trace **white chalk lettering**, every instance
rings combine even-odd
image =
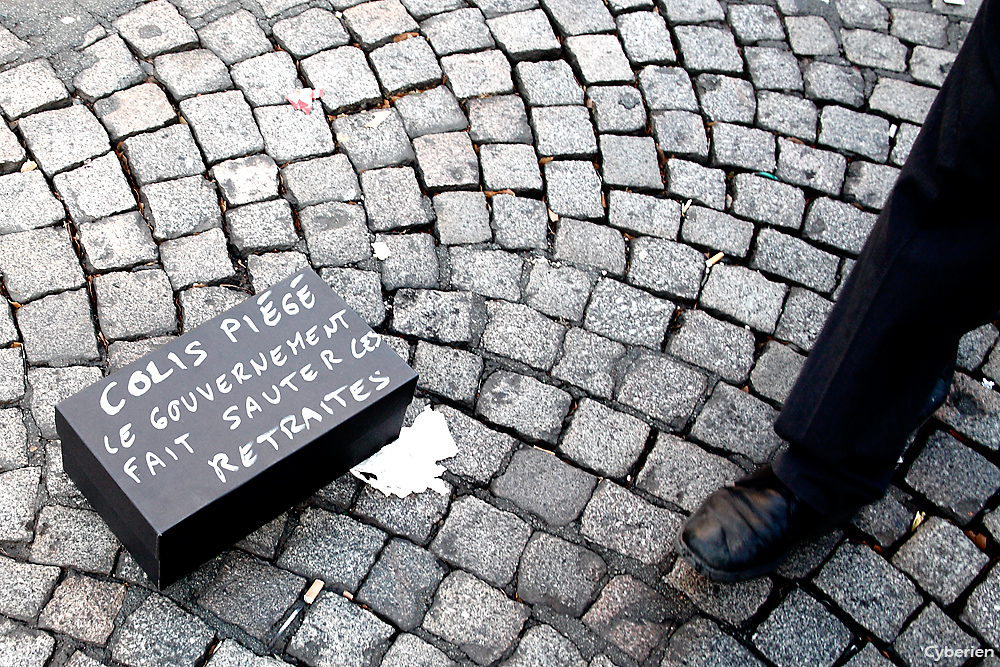
[[[135,465],[136,457],[132,456],[124,463],[123,471],[134,480],[137,484],[141,483],[139,477],[135,473],[137,466]]]
[[[246,468],[252,466],[257,459],[257,455],[252,452],[253,441],[239,447],[240,459],[242,465]]]
[[[110,416],[114,416],[124,407],[126,400],[122,399],[116,404],[112,405],[108,399],[108,393],[113,387],[117,386],[117,382],[112,381],[105,387],[101,395],[100,404],[105,413]]]
[[[166,468],[166,464],[155,453],[147,451],[145,457],[147,466],[152,477],[156,475],[155,468],[156,465]]]
[[[214,456],[212,460],[208,462],[214,469],[220,480],[224,483],[226,482],[225,474],[223,473],[223,469],[233,472],[238,471],[239,468],[230,464],[228,456],[222,452]]]
[[[242,421],[238,414],[231,414],[239,409],[235,405],[226,409],[223,414],[223,418],[225,421],[232,422],[229,430],[234,430],[238,428]]]
[[[184,434],[174,439],[174,443],[182,446],[186,449],[188,453],[194,453],[194,451],[190,445],[188,444],[187,439],[190,435],[190,433],[184,433]]]

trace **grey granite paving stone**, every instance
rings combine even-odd
[[[816,107],[811,101],[801,98],[768,91],[761,91],[758,95],[757,123],[760,128],[812,142],[816,141],[818,113]]]
[[[581,2],[577,2],[570,0],[543,0],[542,5],[552,17],[553,21],[562,36],[569,36],[596,33],[611,32],[616,28],[610,13],[604,4],[598,0],[585,0]]]
[[[893,646],[896,652],[910,665],[939,665],[944,664],[959,665],[969,657],[984,653],[981,644],[951,619],[937,605],[930,603],[897,639]],[[948,650],[941,647],[947,647],[952,649],[950,657]]]
[[[619,276],[624,272],[626,264],[626,256],[624,239],[621,232],[606,226],[571,218],[561,218],[558,223],[554,243],[554,259],[596,269],[606,273]]]
[[[388,647],[389,640],[394,632],[393,628],[376,617],[373,613],[354,604],[343,597],[329,592],[322,595],[310,609],[289,643],[287,652],[309,664],[333,667],[374,667]]]
[[[321,101],[328,114],[336,114],[373,104],[379,100],[381,95],[378,83],[365,58],[364,52],[354,46],[345,46],[320,52],[303,60],[301,64],[301,71],[304,79],[311,86],[325,91]]]
[[[416,157],[417,168],[424,186],[427,190],[436,192],[445,189],[471,189],[479,185],[479,166],[477,157],[468,133],[462,132],[452,132],[439,134],[430,134],[419,137],[413,141],[413,147]]]
[[[711,122],[734,122],[752,125],[756,109],[754,87],[747,81],[727,76],[712,74],[702,74],[695,78],[695,87],[702,110]]]
[[[908,43],[924,45],[929,47],[942,48],[946,46],[948,41],[947,33],[948,17],[929,12],[912,10],[901,7],[896,7],[891,10],[892,20],[890,34]]]
[[[910,72],[915,81],[936,87],[942,86],[949,71],[957,55],[948,51],[921,46],[916,46],[913,51],[909,61]]]
[[[640,92],[636,88],[629,86],[590,86],[587,91],[587,99],[592,107],[594,124],[598,132],[636,132],[646,127],[647,117]]]
[[[0,658],[13,665],[16,661],[19,666],[28,667],[42,667],[52,654],[55,646],[55,640],[49,634],[28,628],[4,619],[0,623]]]
[[[590,275],[584,271],[569,266],[553,265],[541,257],[532,262],[527,284],[524,291],[525,301],[533,308],[552,317],[578,322],[582,319],[593,281]]]
[[[757,272],[740,266],[719,265],[713,266],[703,288],[699,303],[706,309],[717,312],[765,333],[773,332],[781,312],[782,304],[788,289],[785,285],[767,279]]]
[[[470,574],[455,570],[444,579],[435,596],[434,601],[422,624],[423,628],[455,645],[476,663],[482,665],[494,662],[513,646],[530,612],[523,604],[508,599],[503,593]]]
[[[390,41],[394,36],[408,32],[417,31],[419,27],[403,6],[398,0],[374,0],[345,9],[342,15],[348,30],[354,38],[365,50],[369,51]]]
[[[109,153],[72,170],[56,175],[53,180],[56,190],[65,204],[74,223],[84,223],[135,208],[136,200],[115,153]]]
[[[858,255],[876,220],[875,214],[860,211],[856,207],[828,198],[818,198],[810,203],[803,228],[803,232],[806,237],[836,249],[845,251],[852,255]]]
[[[258,202],[229,209],[225,212],[226,227],[229,242],[242,254],[275,249],[284,250],[290,248],[299,241],[294,225],[291,209],[287,201],[280,199],[272,201]]]
[[[198,44],[198,37],[196,33],[180,15],[171,3],[166,0],[155,0],[124,15],[113,23],[114,27],[137,54],[141,58],[145,60],[169,51],[182,50]]]
[[[446,344],[455,343],[474,343],[480,337],[485,319],[485,307],[480,297],[467,292],[454,293],[432,290],[407,289],[399,289],[394,298],[391,329],[399,333]]]
[[[883,207],[890,192],[901,170],[893,167],[857,160],[848,167],[847,174],[843,186],[844,199],[870,209],[879,210]]]
[[[67,508],[56,505],[48,505],[42,508],[35,522],[35,539],[30,548],[30,562],[74,568],[79,570],[107,575],[113,570],[116,555],[120,545],[110,530],[95,512]]]
[[[329,125],[321,113],[307,115],[296,110],[289,105],[258,107],[252,111],[264,142],[265,151],[278,163],[282,164],[295,160],[319,156],[332,153],[335,147]]]
[[[280,667],[281,663],[277,659],[266,657],[260,657],[245,648],[234,639],[226,639],[219,643],[205,667]],[[76,667],[94,667],[90,665],[81,665]]]
[[[504,664],[513,667],[528,667],[540,664],[549,664],[560,667],[583,667],[587,665],[577,647],[567,638],[555,630],[552,626],[543,624],[533,627],[526,631],[512,657]]]
[[[579,517],[590,498],[597,481],[595,477],[562,461],[549,452],[536,448],[527,447],[516,451],[504,474],[493,480],[490,489],[494,495],[512,502],[524,511],[532,513],[550,526],[565,526]]]
[[[923,522],[914,536],[904,543],[892,558],[892,563],[910,576],[941,605],[948,606],[967,588],[989,561],[989,557],[975,546],[955,525],[937,517],[932,516]]]
[[[428,39],[435,53],[440,57],[456,53],[473,52],[493,48],[495,44],[481,11],[475,8],[465,8],[432,16],[422,21],[419,28]]]
[[[413,169],[409,167],[397,167],[371,170],[362,173],[360,180],[369,227],[374,231],[387,231],[397,228],[423,225],[430,221],[418,183]]]
[[[310,579],[319,578],[324,580],[327,586],[355,592],[375,561],[378,553],[384,546],[387,536],[382,531],[339,514],[332,514],[323,510],[311,508],[301,515],[298,526],[288,539],[283,552],[276,563],[281,568],[289,570]]]
[[[427,134],[462,131],[470,125],[451,90],[443,85],[426,91],[406,95],[396,100],[395,107],[401,118],[407,133],[411,139]]]
[[[203,46],[212,51],[226,64],[230,66],[243,60],[269,52],[273,47],[254,16],[248,11],[243,9],[212,22],[198,31],[199,38]]]
[[[737,257],[745,257],[749,249],[754,231],[754,224],[712,209],[698,206],[691,206],[686,213],[680,236],[685,242],[702,246]]]
[[[70,636],[78,640],[99,645],[105,643],[114,628],[113,621],[121,608],[126,588],[121,584],[99,580],[85,576],[70,576],[61,583],[39,617],[39,627]]]
[[[73,84],[78,95],[87,100],[97,100],[117,91],[142,83],[147,76],[119,35],[111,35],[92,44],[83,49],[85,56],[95,59],[93,63],[79,71],[73,78]]]
[[[311,8],[293,17],[276,21],[272,27],[273,37],[282,48],[296,58],[301,59],[327,49],[347,45],[350,39],[342,24],[333,13],[320,8]]]
[[[824,145],[857,154],[878,161],[886,161],[889,151],[889,121],[876,116],[858,113],[838,106],[827,106],[821,111],[819,142]]]
[[[386,316],[386,310],[381,291],[381,281],[378,272],[348,268],[326,268],[321,270],[320,275],[335,292],[343,297],[348,306],[357,312],[371,328],[381,326]]]
[[[0,539],[6,542],[29,542],[35,534],[32,524],[36,509],[36,499],[40,477],[40,467],[24,467],[15,470],[0,473],[0,497],[3,501],[0,512]]]
[[[792,51],[798,56],[837,55],[839,51],[837,39],[826,19],[818,16],[786,17],[785,22]]]
[[[437,409],[445,416],[459,451],[455,456],[441,462],[451,473],[485,484],[494,476],[518,442],[512,437],[488,428],[476,420],[448,406],[441,406]]]
[[[97,313],[102,332],[107,340],[132,339],[140,337],[177,333],[177,313],[169,280],[166,273],[158,269],[130,272],[114,272],[95,277],[93,282],[97,305]]]
[[[0,174],[6,174],[18,171],[25,160],[26,154],[17,137],[5,124],[0,127]]]
[[[214,228],[195,235],[165,241],[160,246],[161,261],[174,290],[179,290],[197,283],[213,283],[235,276],[235,270],[226,248],[226,238],[221,229]]]
[[[688,596],[698,609],[715,619],[737,626],[743,626],[760,608],[767,599],[773,587],[772,581],[766,577],[760,577],[737,583],[715,583],[695,571],[685,559],[677,558],[670,573],[663,577],[664,583]]]
[[[20,562],[6,557],[0,557],[0,579],[4,584],[0,598],[0,609],[4,615],[14,619],[29,622],[36,618],[39,612],[49,599],[60,575],[59,567],[43,566]]]
[[[517,95],[498,95],[482,98],[471,99],[466,102],[469,117],[469,137],[478,144],[491,143],[516,143],[531,144],[533,140],[523,101]]]
[[[423,20],[434,15],[457,10],[467,6],[462,0],[407,0],[403,4],[409,14],[419,21]]]
[[[618,401],[668,425],[672,429],[681,428],[691,415],[693,409],[708,386],[705,376],[670,357],[643,351],[625,368],[623,377],[616,389],[615,397]]]
[[[72,246],[68,227],[58,226],[25,231],[0,236],[0,271],[3,275],[7,293],[12,301],[23,303],[51,293],[84,286],[84,277]]]
[[[667,193],[683,199],[689,199],[694,202],[722,211],[725,205],[726,186],[725,181],[725,172],[720,169],[710,169],[694,162],[673,158],[667,160],[666,174],[667,178]]]
[[[725,123],[717,123],[711,127],[711,143],[710,158],[714,166],[771,172],[775,169],[775,138],[771,133],[755,128],[749,128],[738,125]]]
[[[433,207],[436,215],[435,228],[440,243],[444,245],[455,245],[488,242],[492,239],[492,231],[490,225],[490,215],[487,207],[485,195],[481,192],[456,191],[436,194],[433,198]]]
[[[162,89],[153,83],[144,83],[135,87],[117,92],[110,96],[94,103],[94,111],[108,132],[112,140],[116,142],[138,133],[159,129],[176,119],[177,115]]]
[[[563,342],[563,351],[558,363],[552,370],[553,377],[569,382],[595,395],[610,399],[613,389],[616,370],[619,362],[625,355],[625,347],[617,342],[611,341],[581,329],[572,328],[568,331]]]
[[[637,66],[651,64],[672,63],[677,60],[664,19],[656,12],[633,12],[618,16],[616,22],[625,52],[632,64]]]
[[[513,93],[513,86],[510,64],[499,50],[488,50],[470,54],[455,54],[441,58],[440,63],[450,87],[457,98],[465,99],[490,95]]]
[[[488,421],[499,426],[513,429],[526,440],[555,443],[571,404],[571,396],[564,391],[530,377],[506,371],[495,371],[483,383],[475,411]]]
[[[505,194],[497,194],[490,198],[491,221],[496,243],[509,250],[534,249],[541,249],[547,246],[548,219],[545,204],[536,200]]]
[[[668,611],[666,599],[653,589],[628,574],[621,574],[611,579],[601,592],[600,596],[582,619],[584,624],[592,631],[636,661],[644,661],[661,640],[667,630]],[[600,664],[595,660],[592,664]]]
[[[431,603],[433,594],[447,570],[431,553],[405,540],[393,539],[386,546],[358,594],[358,601],[389,619],[402,630],[411,630],[418,627]]]
[[[662,67],[650,65],[642,69],[638,76],[639,85],[646,103],[650,110],[667,110],[672,109],[699,112],[699,107],[689,75],[685,70],[679,67]]]
[[[778,412],[762,401],[721,381],[716,386],[709,400],[697,418],[691,432],[691,437],[712,447],[745,456],[758,464],[767,462],[783,441],[772,430]]]
[[[571,67],[563,59],[538,62],[520,62],[513,68],[518,91],[529,106],[552,106],[566,104],[582,104],[584,100],[584,91],[576,80]]]
[[[187,332],[247,299],[247,293],[218,286],[206,286],[204,287],[195,287],[182,291],[179,296],[182,325],[182,332]]]
[[[66,216],[66,210],[50,190],[43,174],[38,169],[23,173],[18,172],[0,176],[0,234],[8,234],[43,227],[63,221]]]
[[[564,45],[570,63],[574,65],[583,83],[588,86],[595,84],[614,83],[633,83],[635,78],[628,60],[617,38],[611,35],[579,35],[565,38]]]
[[[297,252],[276,252],[259,255],[252,255],[248,257],[247,264],[254,292],[259,293],[283,279],[290,276],[300,270],[309,266],[308,260],[304,254]]]
[[[699,309],[683,312],[681,329],[671,339],[667,347],[667,352],[712,372],[717,373],[730,382],[741,384],[745,382],[753,364],[754,342],[753,335],[745,329],[713,318]]]
[[[461,290],[468,290],[492,299],[503,299],[513,302],[521,301],[521,292],[520,285],[524,268],[524,261],[517,255],[501,251],[463,246],[456,246],[449,249],[449,259],[452,287]]]
[[[874,539],[881,548],[885,549],[894,545],[903,537],[910,533],[915,511],[911,497],[896,487],[890,486],[889,491],[878,500],[860,509],[852,521],[852,525]]]
[[[107,133],[92,112],[85,105],[74,105],[67,107],[33,114],[20,120],[18,124],[26,146],[42,171],[49,177],[79,165],[110,150],[110,145]]]
[[[799,91],[803,89],[802,77],[798,61],[792,53],[781,49],[766,47],[747,47],[743,50],[754,86],[762,90],[766,89]]]
[[[364,485],[351,513],[364,520],[371,522],[389,533],[405,537],[418,544],[425,545],[450,505],[450,495],[443,495],[433,490],[429,490],[402,498],[388,496],[368,485]],[[450,492],[451,486],[446,483],[446,487]]]
[[[937,93],[935,89],[916,85],[896,79],[881,77],[875,87],[869,100],[869,107],[874,111],[881,112],[893,118],[908,121],[919,124],[923,123]]]
[[[486,18],[490,18],[505,14],[533,9],[539,6],[537,0],[474,0],[471,4],[480,9]]]
[[[59,437],[55,427],[54,408],[56,404],[97,381],[102,377],[101,370],[93,367],[76,366],[65,368],[29,368],[27,374],[29,390],[27,406],[40,430],[42,437],[53,440]]]
[[[981,637],[990,645],[995,647],[1000,644],[1000,628],[995,611],[996,602],[1000,588],[1000,570],[994,565],[987,577],[978,585],[969,598],[961,618]]]
[[[777,138],[778,155],[776,175],[784,182],[810,188],[829,195],[838,196],[844,183],[847,161],[843,155],[818,149],[783,138]]]
[[[767,341],[763,352],[759,357],[750,375],[751,386],[759,394],[778,403],[783,403],[787,397],[799,373],[804,362],[804,357],[787,346],[783,345],[776,341]]]
[[[759,627],[753,636],[754,645],[767,657],[781,667],[829,667],[841,656],[851,640],[851,632],[825,607],[801,589],[793,589]]]
[[[714,72],[739,74],[743,72],[743,62],[737,49],[732,33],[725,30],[703,26],[691,26],[685,25],[675,27],[674,31],[683,64],[689,72]]]
[[[312,264],[317,267],[332,266],[343,266],[368,259],[372,253],[369,233],[365,221],[364,209],[359,205],[332,202],[320,204],[303,209],[299,214],[299,224],[305,236]]]
[[[357,175],[354,172],[346,155],[338,154],[332,156],[313,159],[284,166],[281,170],[281,179],[286,195],[290,202],[298,208],[331,201],[359,201],[362,197]]]
[[[601,180],[591,162],[568,160],[548,162],[542,166],[546,184],[547,203],[550,209],[559,216],[574,218],[595,219],[604,217],[604,209],[601,193]]]
[[[409,163],[414,160],[414,152],[405,132],[400,116],[394,109],[390,109],[387,116],[384,112],[374,111],[339,117],[334,120],[333,127],[339,146],[345,151],[356,171],[361,172],[371,169]]]
[[[938,431],[932,435],[906,474],[906,483],[941,509],[945,515],[964,527],[982,510],[986,500],[1000,488],[1000,470],[985,458],[946,433]]]
[[[781,277],[793,283],[800,284],[820,292],[828,293],[835,287],[839,260],[836,256],[821,250],[800,239],[772,229],[764,229],[758,234],[756,247],[751,258],[750,267]]]
[[[615,478],[625,478],[643,452],[650,428],[640,420],[627,414],[616,411],[590,399],[582,399],[557,450],[571,460],[603,476]]]
[[[664,0],[660,4],[661,10],[665,12],[668,22],[672,25],[683,23],[701,23],[711,21],[724,21],[724,15],[722,7],[714,0]]]
[[[382,86],[384,92],[388,96],[413,89],[426,87],[441,81],[442,73],[434,54],[425,38],[415,37],[382,46],[371,53],[369,57]]]
[[[760,41],[779,41],[785,39],[785,32],[774,8],[766,5],[753,4],[745,5],[729,5],[728,10],[728,22],[740,44],[749,44]]]
[[[716,658],[725,659],[725,664],[735,667],[759,667],[764,664],[745,647],[729,635],[722,632],[718,626],[710,620],[700,617],[695,617],[677,630],[670,638],[663,661],[663,667],[677,667],[688,664],[692,656],[697,656],[702,660],[701,664],[708,665]]]
[[[483,176],[483,187],[489,191],[511,190],[517,192],[538,192],[542,190],[543,183],[535,150],[531,145],[517,144],[487,144],[480,147],[479,158]]]
[[[680,527],[681,519],[680,515],[650,504],[617,484],[604,479],[598,486],[584,512],[581,522],[581,532],[588,540],[646,564],[657,564],[670,553],[674,536]]]
[[[618,190],[611,190],[609,194],[609,202],[608,217],[610,225],[631,233],[670,239],[676,238],[680,222],[680,204],[673,200],[660,198]]]
[[[386,653],[382,663],[382,667],[455,667],[456,663],[451,660],[445,653],[413,634],[399,633],[393,644]]]
[[[647,237],[639,237],[630,241],[630,254],[631,260],[625,280],[630,284],[667,297],[693,300],[697,298],[705,269],[704,256],[698,251],[686,245],[667,240]]]
[[[238,91],[227,91],[183,100],[180,104],[181,112],[192,128],[194,136],[201,148],[209,165],[220,161],[264,150],[264,142],[254,121],[252,112],[242,93]]]
[[[7,120],[12,121],[30,114],[63,106],[70,104],[70,96],[64,84],[59,79],[49,62],[43,59],[38,59],[7,70],[0,74],[0,108]]]
[[[13,470],[28,465],[27,436],[22,414],[17,408],[0,409],[0,469]],[[0,362],[3,366],[4,379],[3,402],[7,404],[20,400],[24,392],[24,365],[21,351],[16,348],[7,348],[0,355]]]
[[[906,71],[906,47],[894,37],[869,30],[843,30],[841,36],[844,52],[848,60],[862,67],[869,67],[901,72]]]
[[[153,238],[161,241],[222,226],[222,217],[217,192],[213,183],[198,175],[159,183],[152,183],[141,187],[140,192],[144,215],[151,226]]]
[[[1000,333],[992,323],[987,323],[963,335],[959,342],[959,349],[956,361],[956,367],[970,371],[977,369],[983,362],[987,354]]]
[[[536,138],[536,147],[541,157],[584,157],[593,156],[597,151],[597,142],[591,122],[589,111],[582,105],[565,105],[549,107],[533,107],[531,111],[531,122]]]
[[[278,197],[278,168],[274,161],[266,155],[254,155],[248,157],[231,160],[217,164],[210,171],[210,175],[217,183],[228,205],[236,206]]]
[[[31,365],[68,366],[98,361],[100,356],[93,324],[93,315],[88,294],[85,290],[74,290],[50,295],[24,305],[16,311],[17,324],[23,338],[25,359]]]
[[[190,130],[186,124],[177,124],[149,133],[139,134],[124,140],[124,154],[131,174],[140,187],[155,182],[181,177],[201,174],[206,168]]]
[[[710,494],[725,485],[731,484],[744,475],[742,469],[724,458],[707,452],[699,447],[673,435],[660,433],[637,478],[637,487],[661,499],[674,504],[689,512],[694,512]]]
[[[907,619],[922,602],[922,598],[911,581],[868,547],[862,544],[844,543],[839,547],[814,580],[816,586],[855,621],[883,641],[890,642],[896,638]]]
[[[796,287],[792,287],[789,292],[783,312],[774,333],[776,338],[793,343],[803,350],[808,352],[812,347],[821,330],[825,320],[833,306],[833,303],[809,290]]]
[[[203,49],[161,55],[154,60],[156,77],[166,88],[176,102],[197,95],[222,91],[233,88],[233,84],[225,63],[211,51]]]
[[[535,60],[559,56],[560,44],[553,31],[545,12],[541,8],[527,11],[514,13],[487,19],[486,23],[498,48],[506,54],[512,61]]]
[[[886,31],[889,26],[889,11],[879,3],[872,0],[840,0],[836,3],[836,7],[845,27],[854,28],[864,28],[872,30]]]
[[[806,98],[839,103],[852,107],[859,107],[865,102],[865,82],[860,72],[854,68],[841,66],[816,60],[807,64],[803,70]]]
[[[645,190],[657,190],[663,188],[663,181],[660,171],[655,143],[651,138],[602,134],[600,140],[603,180],[606,185]]]
[[[654,297],[645,292],[605,277],[598,282],[592,293],[584,321],[584,327],[594,333],[628,344],[640,345],[658,350],[675,309],[673,302]]]
[[[376,235],[376,241],[386,243],[389,249],[389,257],[381,262],[381,276],[383,288],[387,291],[393,291],[400,288],[436,288],[440,286],[438,261],[433,237],[429,234],[420,233],[401,235]]]
[[[460,403],[472,405],[475,400],[484,363],[481,358],[471,353],[446,347],[437,346],[423,341],[418,341],[414,362],[414,369],[418,374],[418,388],[440,395]]]

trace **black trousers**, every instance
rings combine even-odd
[[[772,462],[776,475],[802,499],[830,517],[845,518],[844,514],[883,495],[909,434],[919,425],[930,394],[955,355],[960,336],[995,317],[1000,307],[1000,8],[1000,0],[985,0],[950,72],[931,109],[890,196],[774,427],[791,445]]]

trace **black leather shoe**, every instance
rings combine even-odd
[[[831,526],[818,512],[798,499],[774,474],[770,466],[765,466],[753,474],[712,494],[684,524],[678,534],[676,546],[678,553],[689,561],[696,570],[715,581],[724,582],[740,581],[764,575],[778,568],[787,557],[792,547],[801,539],[820,534]]]

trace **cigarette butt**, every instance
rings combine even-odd
[[[707,267],[711,267],[720,261],[724,256],[724,252],[719,252],[713,256],[709,259],[706,262]]]
[[[342,594],[345,598],[351,601],[355,600],[354,599],[353,595],[348,591],[344,591]]]
[[[323,588],[325,584],[323,580],[315,579],[304,595],[304,600],[306,603],[311,605],[316,599]]]

